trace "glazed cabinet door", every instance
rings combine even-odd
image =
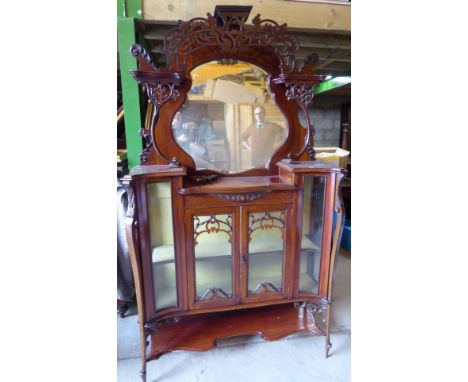
[[[248,303],[281,299],[286,298],[291,290],[290,284],[291,280],[288,270],[292,261],[290,248],[292,231],[291,223],[292,205],[275,205],[271,206],[260,206],[242,207],[241,232],[241,274],[242,302]]]
[[[326,298],[328,285],[331,244],[331,240],[333,205],[334,175],[308,175],[303,177],[302,207],[300,211],[302,226],[299,253],[299,273],[296,279],[296,287],[297,295],[319,295]]]
[[[238,214],[236,208],[223,208],[193,209],[186,212],[186,225],[189,233],[187,242],[188,260],[189,305],[191,309],[225,306],[236,304],[239,300],[239,273],[238,256],[234,255],[238,252]]]

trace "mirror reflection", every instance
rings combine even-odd
[[[267,73],[258,67],[248,63],[229,60],[227,64],[221,61],[213,61],[195,68],[191,73],[192,79],[192,86],[186,102],[176,114],[172,122],[172,130],[177,143],[194,159],[197,169],[209,169],[229,173],[239,172],[254,168],[267,168],[272,156],[286,138],[287,134],[286,120],[267,90]]]

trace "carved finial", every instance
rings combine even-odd
[[[130,47],[130,51],[133,56],[136,57],[143,52],[144,49],[138,44],[135,44]]]
[[[131,53],[138,61],[140,69],[147,70],[157,70],[157,69],[153,63],[149,55],[146,51],[142,46],[138,44],[135,44],[130,47],[130,51]]]
[[[256,26],[259,26],[261,21],[260,16],[260,14],[257,14],[252,20],[252,24]]]
[[[304,62],[302,66],[299,69],[299,71],[305,74],[312,74],[314,65],[315,65],[319,58],[319,57],[316,53],[312,53],[306,57]]]

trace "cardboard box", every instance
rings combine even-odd
[[[215,85],[216,84],[216,80],[210,79],[208,79],[205,85],[203,96],[210,98],[213,98],[213,94]]]
[[[247,83],[244,84],[245,89],[256,96],[256,102],[259,103],[264,103],[265,101],[265,94],[264,90],[260,87],[259,86],[255,86],[247,82]]]
[[[323,162],[333,166],[343,168],[347,168],[349,156],[350,152],[342,149],[338,147],[314,147],[316,154],[316,159]]]
[[[218,100],[222,102],[233,104],[242,103],[256,103],[256,95],[250,92],[243,86],[234,82],[218,79],[215,83],[214,90],[211,98]]]

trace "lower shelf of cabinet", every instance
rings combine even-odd
[[[306,309],[289,304],[281,304],[272,306],[206,314],[193,315],[181,317],[179,321],[165,324],[161,326],[159,331],[151,336],[151,352],[148,359],[156,359],[166,353],[176,350],[205,351],[215,347],[216,340],[243,335],[261,335],[263,339],[270,341],[276,340],[297,332],[307,332],[314,335],[325,335],[324,331],[316,325],[314,317]]]

